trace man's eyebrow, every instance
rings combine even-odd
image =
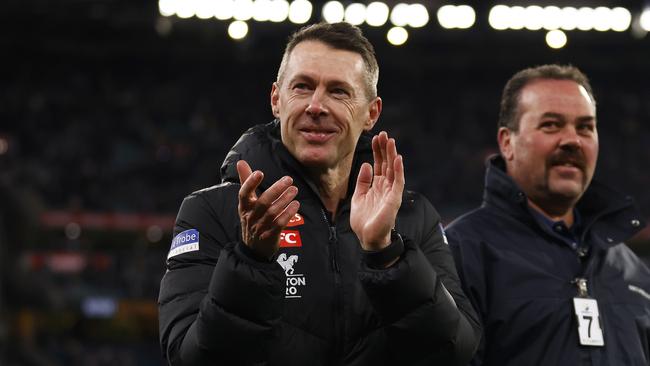
[[[327,86],[330,87],[343,87],[349,90],[354,91],[354,86],[346,81],[337,79],[328,81]],[[295,75],[290,79],[289,84],[299,80],[314,84],[317,80],[313,77],[305,73],[300,73]]]
[[[290,79],[290,83],[292,83],[296,81],[297,80],[301,80],[313,83],[315,82],[315,79],[309,75],[308,74],[300,73],[295,75]]]
[[[354,89],[352,85],[349,83],[345,81],[341,80],[333,80],[329,82],[328,81],[328,86],[331,87],[346,87],[344,88],[349,89],[353,90]]]
[[[592,122],[596,123],[596,117],[594,116],[589,115],[587,116],[581,116],[576,119],[577,121],[582,123],[587,122]]]
[[[541,117],[544,118],[553,118],[561,120],[565,120],[565,118],[562,114],[553,112],[544,112]]]
[[[562,114],[554,112],[544,112],[541,117],[544,118],[553,118],[564,121],[566,120],[566,117]],[[596,117],[592,115],[583,115],[585,116],[580,116],[576,118],[577,121],[582,122],[587,122],[594,121],[595,123]]]

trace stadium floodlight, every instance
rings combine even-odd
[[[583,31],[587,31],[593,29],[594,25],[594,9],[587,7],[583,7],[578,9],[577,20],[577,29]]]
[[[237,20],[246,21],[252,18],[254,14],[254,5],[252,0],[235,0],[234,7],[233,18]]]
[[[544,24],[544,10],[541,6],[532,5],[534,6],[529,6],[525,8],[524,13],[524,27],[529,30],[534,31],[542,29]]]
[[[234,20],[229,26],[228,29],[228,33],[231,38],[236,40],[240,40],[244,38],[245,38],[248,33],[248,26],[246,22],[238,20]]]
[[[612,15],[610,9],[605,7],[597,7],[594,11],[592,16],[593,24],[593,29],[602,32],[607,31],[611,28],[610,26],[610,22]]]
[[[196,15],[195,10],[195,1],[191,0],[187,0],[189,1],[181,1],[177,2],[176,7],[176,14],[179,18],[186,19],[190,18]]]
[[[455,28],[455,5],[444,5],[438,9],[437,13],[436,13],[439,24],[444,28],[447,29]]]
[[[164,16],[172,16],[177,13],[176,12],[176,4],[177,4],[175,0],[159,0],[158,5],[159,9],[159,13]]]
[[[546,30],[552,30],[559,29],[562,24],[562,11],[559,7],[555,6],[548,6],[543,9],[543,28]]]
[[[578,25],[578,16],[579,12],[577,8],[571,7],[566,7],[561,9],[562,14],[561,15],[561,24],[560,29],[567,31],[575,30]]]
[[[554,49],[559,49],[565,46],[567,42],[567,36],[563,31],[558,29],[559,30],[552,30],[547,33],[545,38],[548,46]]]
[[[322,16],[324,20],[328,23],[334,23],[343,21],[345,12],[344,6],[338,1],[328,1],[323,7],[322,12]]]
[[[458,19],[457,28],[463,29],[467,29],[471,27],[475,24],[476,18],[476,12],[471,6],[467,5],[459,5],[457,7]]]
[[[348,5],[345,11],[345,22],[355,25],[360,25],[365,21],[366,17],[366,8],[365,4],[359,3],[352,3]]]
[[[406,29],[402,27],[393,27],[388,31],[387,36],[387,40],[388,40],[390,44],[397,46],[403,45],[407,40],[408,38],[408,33]]]
[[[489,13],[488,20],[491,27],[496,30],[504,30],[508,29],[509,25],[510,13],[510,7],[503,5],[497,5],[492,7]]]
[[[456,28],[461,29],[466,29],[471,27],[475,23],[476,17],[474,9],[467,5],[453,6],[455,5],[446,5],[439,8],[437,15],[438,21],[443,28],[450,29]]]
[[[272,3],[271,13],[269,19],[272,22],[283,22],[288,18],[289,14],[290,4],[285,0],[273,0]]]
[[[262,22],[270,20],[270,16],[272,11],[272,4],[271,0],[255,0],[253,10],[253,19],[257,21]]]
[[[196,10],[195,10],[197,18],[202,19],[208,19],[214,16],[215,11],[214,6],[214,2],[211,0],[195,0]]]
[[[372,2],[367,6],[366,11],[366,23],[371,26],[376,26],[376,27],[384,25],[387,21],[389,16],[390,10],[386,4],[382,2]]]
[[[644,31],[650,32],[650,8],[646,8],[642,13],[639,19],[639,24]]]
[[[214,15],[217,19],[222,20],[227,20],[232,18],[234,14],[235,4],[233,0],[215,0],[215,8]]]
[[[400,3],[393,7],[392,12],[391,10],[390,20],[393,25],[397,27],[404,27],[409,23],[410,9],[408,4]]]
[[[292,23],[297,24],[303,24],[309,21],[311,17],[313,8],[312,4],[307,0],[295,0],[290,4],[289,11],[289,19]]]
[[[611,14],[612,14],[611,27],[612,30],[618,32],[623,32],[627,30],[631,26],[632,18],[630,11],[625,8],[619,7],[615,7],[617,8],[612,9]]]
[[[526,19],[526,11],[524,7],[518,6],[514,6],[510,8],[510,14],[509,28],[515,30],[520,30],[524,28]]]
[[[424,26],[428,23],[429,19],[429,15],[427,10],[425,6],[418,3],[410,4],[408,9],[409,15],[408,25],[414,28],[419,28]]]

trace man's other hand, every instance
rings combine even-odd
[[[237,170],[241,184],[239,195],[238,211],[241,223],[243,242],[262,258],[271,259],[278,250],[281,230],[285,228],[291,218],[297,213],[300,206],[299,202],[294,199],[298,192],[298,188],[292,185],[293,179],[288,176],[283,177],[272,185],[258,197],[256,193],[257,188],[263,179],[263,174],[260,170],[253,172],[246,161],[241,160],[237,162]]]
[[[393,138],[389,138],[386,132],[382,131],[379,135],[373,137],[372,144],[374,163],[374,169],[367,163],[363,164],[360,170],[352,200],[350,221],[351,227],[359,239],[364,250],[374,251],[382,249],[391,243],[390,232],[394,228],[396,216],[401,205],[403,189],[405,184],[404,171],[402,156],[397,154],[396,143]]]

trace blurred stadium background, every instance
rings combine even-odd
[[[495,134],[500,91],[509,76],[523,67],[554,62],[575,64],[590,76],[598,103],[601,150],[597,177],[635,196],[645,216],[650,218],[650,35],[650,3],[641,1],[581,0],[477,2],[439,1],[364,3],[293,0],[96,0],[4,0],[0,6],[2,65],[0,91],[0,365],[161,365],[158,347],[156,299],[176,210],[186,193],[219,182],[218,168],[227,151],[246,128],[271,119],[268,97],[288,34],[305,23],[342,19],[360,25],[377,48],[381,71],[379,90],[386,106],[378,127],[397,137],[399,150],[405,155],[408,188],[424,192],[447,221],[480,204],[485,158],[496,151]],[[643,258],[650,258],[650,232],[648,228],[630,244]]]

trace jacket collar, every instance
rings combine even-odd
[[[284,175],[291,175],[294,179],[294,184],[298,186],[299,190],[298,198],[304,198],[308,195],[314,194],[318,198],[318,191],[314,182],[310,179],[302,165],[294,158],[281,141],[279,120],[276,119],[270,123],[257,125],[246,131],[229,151],[221,167],[221,177],[223,182],[239,183],[239,178],[236,169],[237,160],[246,160],[253,170],[260,170],[264,172],[264,179],[260,186],[263,191]],[[349,199],[356,183],[356,177],[363,162],[372,162],[371,134],[365,131],[360,137],[356,147],[349,181],[348,192]]]
[[[645,223],[631,196],[624,195],[594,179],[577,204],[576,207],[582,216],[585,231],[596,230],[609,244],[615,244],[627,240],[643,228]],[[488,159],[485,180],[485,187],[483,199],[483,206],[490,206],[495,207],[520,220],[530,224],[536,222],[529,211],[527,197],[525,193],[520,189],[511,177],[507,175],[505,162],[502,156],[494,155]]]

